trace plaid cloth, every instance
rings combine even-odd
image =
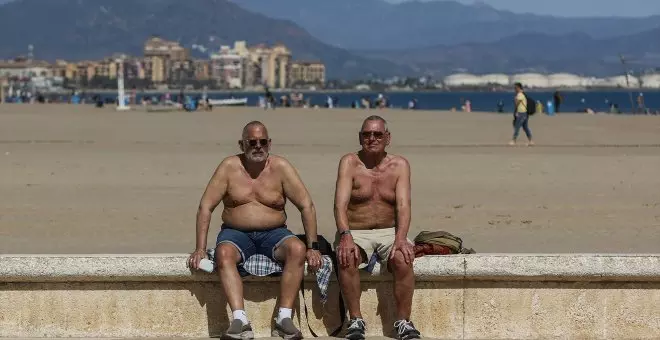
[[[239,272],[242,277],[250,275],[263,277],[264,276],[277,276],[281,275],[283,268],[281,264],[272,260],[266,256],[261,254],[256,254],[251,256],[242,264],[238,265]],[[333,269],[333,265],[330,256],[326,255],[322,255],[322,265],[316,273],[316,280],[320,293],[322,303],[325,304],[327,300],[327,293],[331,276]],[[215,261],[214,249],[208,249],[207,252],[208,257],[211,261]]]

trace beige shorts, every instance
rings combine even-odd
[[[373,254],[377,252],[380,264],[385,265],[388,261],[395,238],[396,228],[392,228],[365,230],[351,230],[351,234],[355,243],[362,249],[363,263],[358,267],[361,268],[366,267]],[[340,237],[339,232],[336,235],[334,247],[336,248],[339,243]],[[409,239],[407,240],[411,243],[414,243]]]

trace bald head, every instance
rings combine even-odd
[[[268,132],[267,129],[263,123],[259,121],[252,121],[245,125],[243,129],[242,134],[242,139],[245,139],[249,137],[252,131],[257,130],[261,130],[266,137],[268,136]]]
[[[375,122],[373,121],[382,122],[383,125],[386,132],[389,131],[388,128],[386,120],[380,116],[376,115],[371,115],[364,120],[362,126],[362,131],[366,127],[369,122]]]

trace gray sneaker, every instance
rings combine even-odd
[[[272,334],[273,337],[280,337],[289,340],[293,339],[296,340],[304,338],[301,331],[296,328],[291,318],[285,318],[279,323],[275,322],[275,329],[273,329]]]
[[[250,323],[244,325],[242,321],[238,319],[231,320],[231,322],[226,332],[222,335],[221,339],[232,340],[250,340],[254,339],[254,334]]]

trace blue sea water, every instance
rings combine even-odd
[[[418,102],[418,109],[429,110],[449,110],[453,108],[460,110],[463,99],[471,101],[472,111],[479,111],[496,112],[499,100],[504,103],[504,112],[509,113],[513,111],[513,92],[382,92],[393,108],[407,108],[409,100],[416,98]],[[560,111],[565,113],[576,112],[583,112],[586,107],[598,112],[609,112],[609,103],[617,104],[620,110],[625,113],[633,112],[630,92],[624,91],[576,91],[574,92],[561,92],[563,99]],[[375,92],[314,92],[312,93],[303,93],[304,97],[310,99],[312,105],[325,106],[328,96],[336,97],[338,101],[336,106],[346,108],[351,107],[352,102],[359,101],[362,97],[367,96],[374,100],[379,94]],[[239,98],[248,97],[248,106],[256,106],[259,102],[259,98],[265,94],[258,92],[215,93],[211,92],[207,95],[213,99],[221,99],[234,97]],[[644,91],[643,95],[646,107],[653,112],[660,110],[660,91]],[[553,98],[553,92],[528,92],[533,99],[545,103]],[[142,94],[137,92],[138,99],[145,97],[160,97],[164,94]],[[201,92],[185,92],[186,96],[196,97],[201,96]],[[632,95],[632,99],[636,106],[639,91],[634,91]],[[276,98],[290,93],[272,92]],[[172,100],[176,100],[178,92],[172,90],[171,95]],[[117,96],[112,94],[104,94],[103,97],[109,99]]]

